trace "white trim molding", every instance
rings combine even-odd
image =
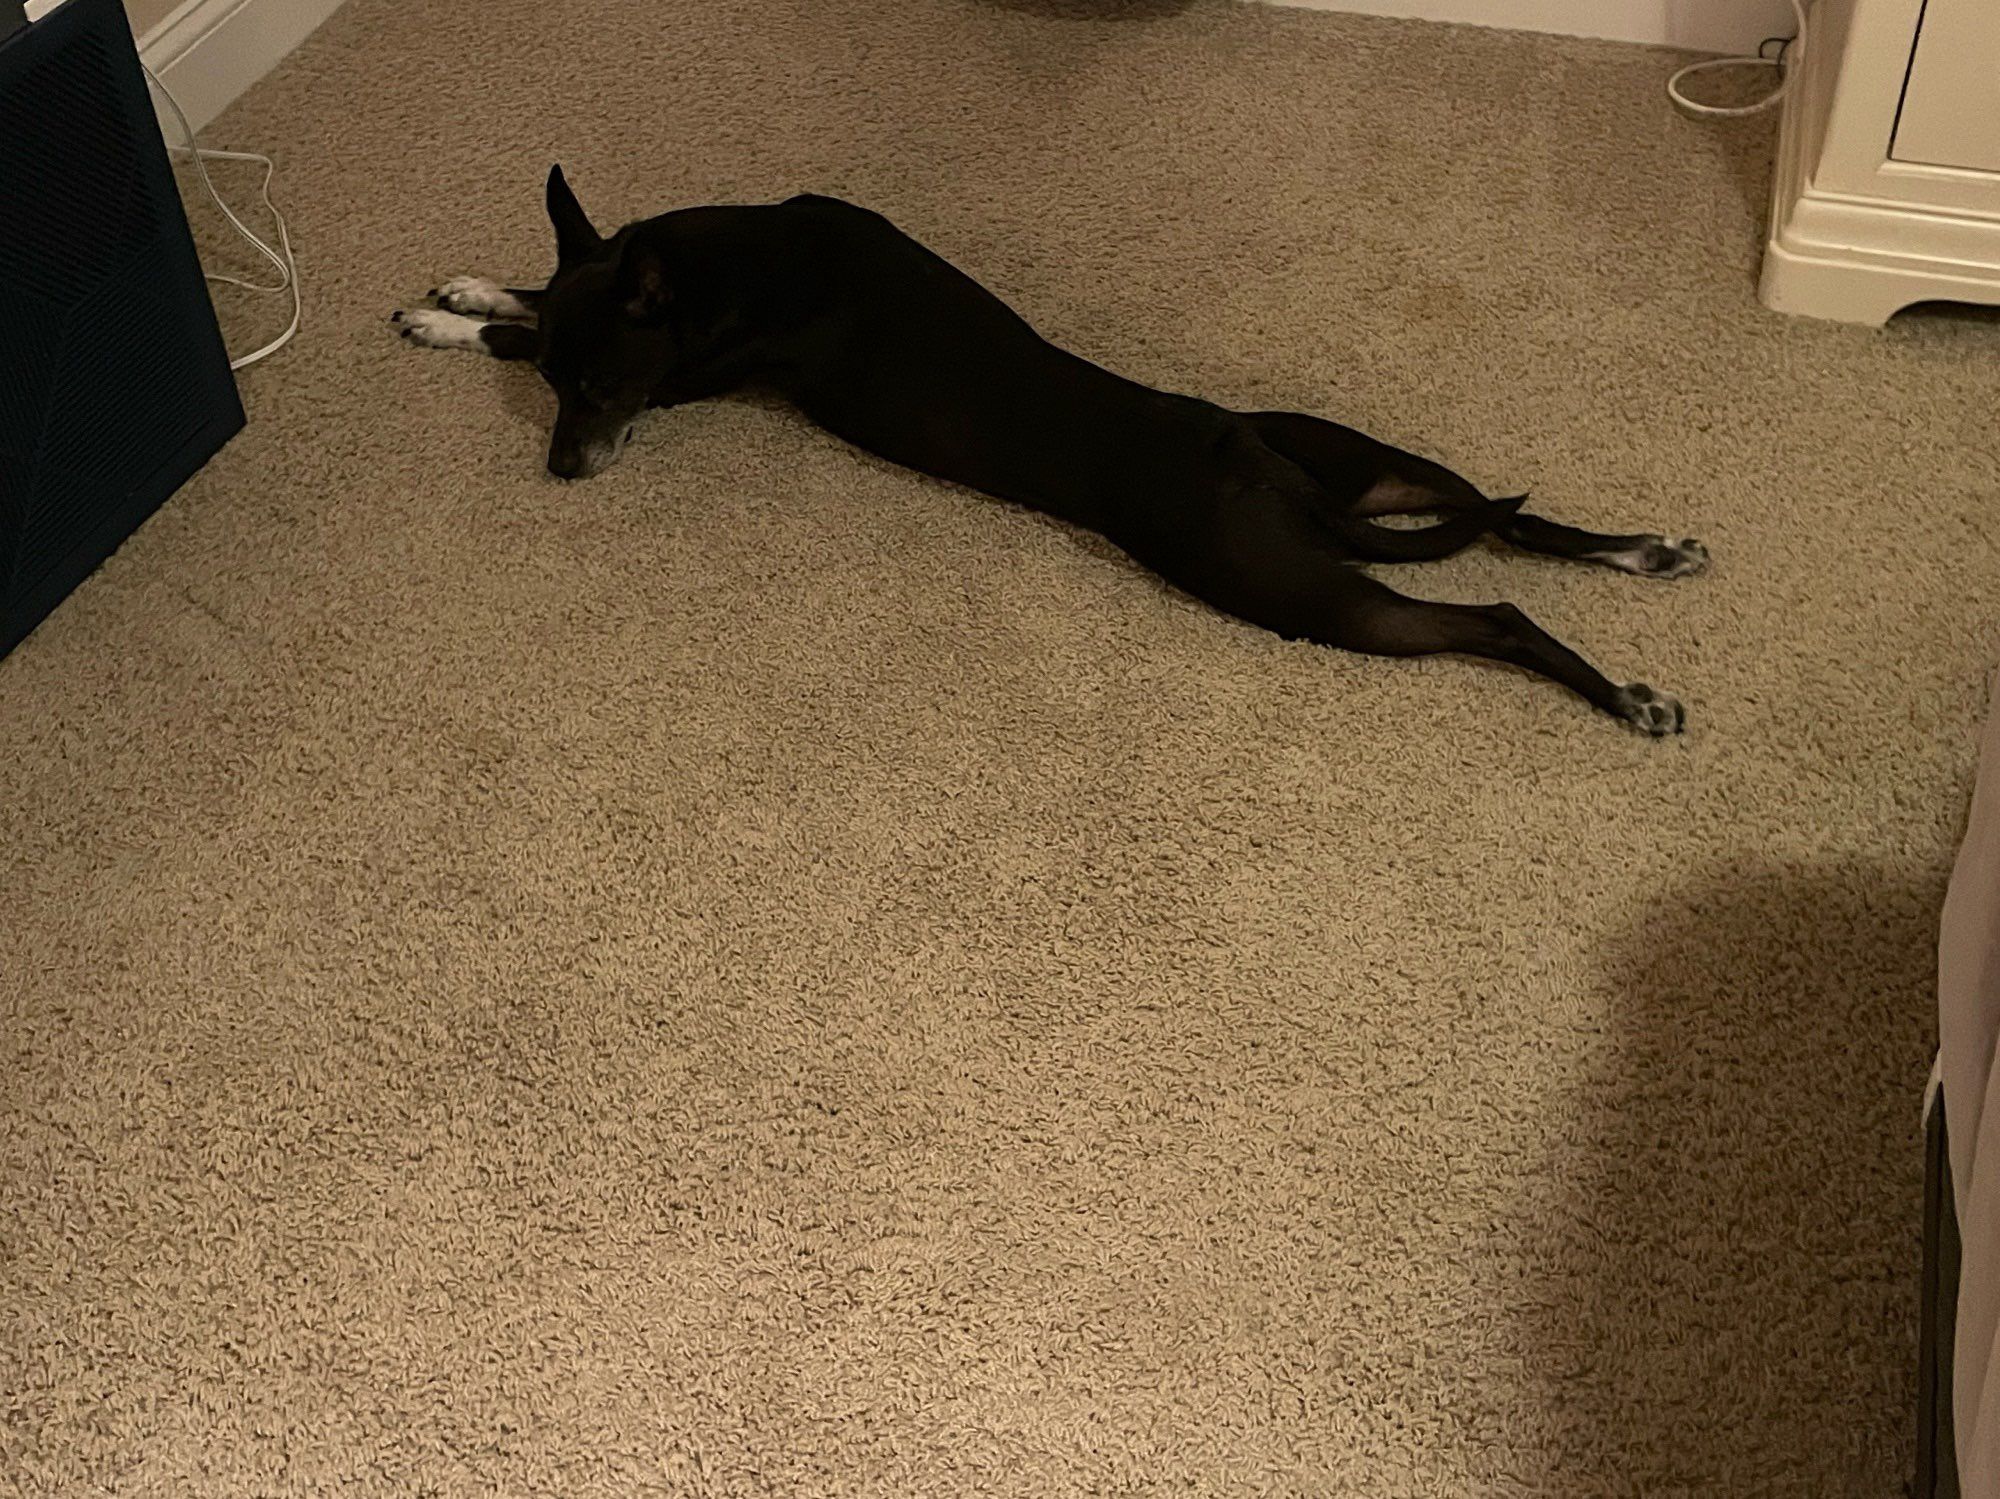
[[[1734,54],[1752,52],[1764,37],[1789,35],[1796,26],[1787,0],[1264,0],[1304,8],[1455,23],[1671,46],[1690,50]]]
[[[310,35],[340,6],[341,0],[187,0],[139,39],[140,56],[171,90],[198,132]],[[163,114],[163,127],[171,141],[178,133]]]
[[[340,6],[343,0],[185,0],[137,39],[141,60],[168,85],[198,132],[303,41]],[[177,145],[179,132],[164,104],[156,96],[154,102],[164,136]],[[30,22],[55,9],[63,0],[24,0]]]

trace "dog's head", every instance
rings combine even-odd
[[[550,171],[546,193],[547,209],[557,238],[558,267],[539,303],[538,370],[558,396],[558,410],[548,454],[548,470],[565,479],[590,477],[616,461],[654,390],[674,365],[676,349],[670,314],[670,294],[660,246],[642,225],[627,227],[608,239],[597,233],[557,166]]]

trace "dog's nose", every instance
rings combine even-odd
[[[549,456],[547,467],[551,475],[568,480],[580,477],[583,472],[583,463],[580,451],[568,450],[552,450]]]

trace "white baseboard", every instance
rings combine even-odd
[[[1735,54],[1751,52],[1764,37],[1790,35],[1797,27],[1787,0],[1265,0],[1305,8],[1458,23],[1672,46],[1699,51]]]
[[[338,8],[342,0],[188,0],[138,40],[143,61],[168,85],[196,131],[201,129],[294,49]],[[162,126],[170,141],[178,141],[178,131],[162,113]]]

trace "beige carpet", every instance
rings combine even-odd
[[[1660,97],[1664,53],[1215,3],[1086,8],[1015,0],[695,0],[574,5],[355,0],[212,132],[276,154],[308,291],[303,337],[243,380],[251,427],[0,669],[0,1410],[0,1491],[53,1495],[1894,1495],[1912,1460],[1920,1158],[1935,915],[1967,785],[1984,668],[2000,654],[2000,321],[1928,314],[1874,333],[1766,316],[1752,298],[1771,131],[1681,122]],[[541,473],[547,398],[528,371],[402,346],[385,315],[449,273],[545,270],[539,181],[555,157],[604,219],[814,187],[877,205],[1000,290],[1052,335],[1131,374],[1231,402],[1323,411],[1425,449],[1566,519],[1692,532],[1716,550],[1710,576],[1671,586],[1493,552],[1400,576],[1435,597],[1515,599],[1608,668],[1685,694],[1686,739],[1646,743],[1543,682],[1459,661],[1390,664],[1288,645],[1210,615],[1057,526],[864,460],[768,405],[713,404],[650,420],[622,468],[579,488]],[[269,329],[228,293],[238,346]]]

